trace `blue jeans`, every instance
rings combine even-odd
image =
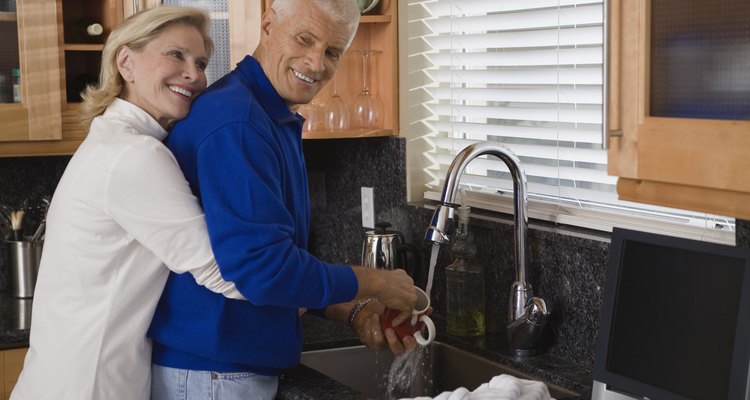
[[[202,371],[171,368],[152,364],[152,379],[151,400],[274,400],[278,386],[278,377],[261,375],[248,372],[238,372],[220,373],[208,371]]]

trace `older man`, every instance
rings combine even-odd
[[[353,323],[364,342],[374,348],[389,346],[395,353],[414,346],[413,337],[399,341],[390,329],[384,334],[377,323],[383,305],[403,311],[395,323],[408,319],[416,300],[412,279],[402,271],[381,271],[322,262],[306,251],[309,227],[309,200],[301,137],[302,120],[295,110],[312,99],[334,74],[358,27],[359,13],[355,0],[276,0],[262,19],[260,46],[251,57],[246,57],[234,71],[217,82],[196,100],[189,116],[175,127],[167,142],[204,208],[214,253],[224,279],[233,282],[249,302],[230,300],[200,287],[191,277],[171,274],[149,332],[154,343],[152,395],[154,399],[273,399],[278,385],[278,371],[296,365],[303,344],[298,309],[311,308],[331,319]],[[372,297],[380,301],[364,303]]]

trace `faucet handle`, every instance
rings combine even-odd
[[[525,318],[531,323],[535,325],[542,325],[546,323],[550,313],[547,308],[546,303],[541,297],[532,297],[528,302],[526,306],[525,314]]]
[[[518,318],[510,322],[507,327],[509,345],[515,356],[523,358],[536,354],[539,340],[549,317],[549,313],[547,309],[545,301],[539,297],[532,297],[526,304],[525,313]]]

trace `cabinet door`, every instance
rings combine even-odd
[[[57,16],[55,3],[48,0],[12,0],[3,4],[5,9],[0,10],[0,31],[3,37],[0,53],[0,122],[2,126],[0,133],[0,142],[13,141],[26,141],[53,140],[61,138],[61,92],[60,78],[61,70],[59,52]],[[20,102],[14,102],[14,87]],[[14,78],[14,70],[18,72]],[[14,79],[18,80],[14,86]]]
[[[750,4],[745,0],[727,0],[720,4],[693,0],[626,0],[614,0],[610,2],[609,83],[609,174],[621,177],[618,182],[618,194],[622,199],[695,210],[750,219],[750,159],[747,154],[750,144],[750,78],[747,71],[750,54]]]
[[[0,356],[2,364],[3,374],[3,395],[5,400],[9,399],[12,391],[20,375],[28,348],[18,348],[20,349],[5,350],[0,352]]]

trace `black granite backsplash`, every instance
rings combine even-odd
[[[390,222],[393,229],[402,232],[406,240],[421,248],[422,262],[415,276],[416,283],[424,288],[427,280],[427,266],[432,246],[422,239],[432,214],[429,204],[406,204],[406,140],[401,138],[310,140],[303,142],[308,167],[312,208],[312,229],[310,237],[310,251],[326,261],[359,264],[365,228],[361,228],[360,187],[374,187],[376,220]],[[527,256],[530,269],[530,279],[537,293],[545,299],[553,314],[542,342],[546,352],[589,369],[593,366],[595,341],[609,246],[609,235],[571,228],[561,228],[549,223],[531,221],[529,232],[529,252]],[[470,225],[478,244],[477,260],[485,267],[485,291],[487,295],[488,325],[504,328],[509,299],[509,289],[514,277],[513,232],[511,216],[475,211]],[[0,202],[14,207],[26,199],[37,203],[44,195],[51,195],[70,157],[36,157],[32,158],[0,158]],[[445,314],[445,276],[442,269],[452,260],[449,248],[440,248],[432,293],[434,310],[438,318]],[[750,222],[737,221],[737,246],[750,247]],[[4,252],[0,255],[0,292],[8,291],[8,274]]]
[[[15,209],[23,206],[24,202],[32,209],[24,218],[23,231],[25,235],[33,235],[41,218],[39,210],[43,197],[51,197],[64,170],[70,160],[70,156],[58,156],[56,157],[34,157],[0,158],[0,203]],[[7,252],[4,245],[0,253],[0,293],[9,290],[9,273],[7,265]]]
[[[309,175],[319,177],[311,180],[311,192],[325,191],[327,202],[319,202],[313,211],[311,251],[326,261],[359,264],[365,228],[361,228],[360,186],[374,186],[376,220],[390,222],[394,230],[400,231],[408,242],[421,248],[422,264],[415,277],[415,283],[424,288],[426,284],[432,244],[425,242],[423,236],[432,216],[429,204],[406,204],[405,139],[380,138],[330,141],[307,141],[305,146]],[[545,300],[552,312],[544,342],[546,350],[562,358],[575,361],[588,368],[593,365],[595,340],[609,246],[609,234],[579,234],[561,233],[553,226],[532,223],[529,230],[529,252],[528,257],[530,279],[536,290]],[[477,258],[485,268],[485,291],[487,299],[487,324],[503,332],[507,318],[510,288],[515,278],[513,228],[510,216],[474,211],[471,226],[477,241]],[[445,316],[445,281],[444,268],[452,259],[449,248],[440,248],[431,295],[435,314]],[[325,183],[325,190],[315,187]]]

